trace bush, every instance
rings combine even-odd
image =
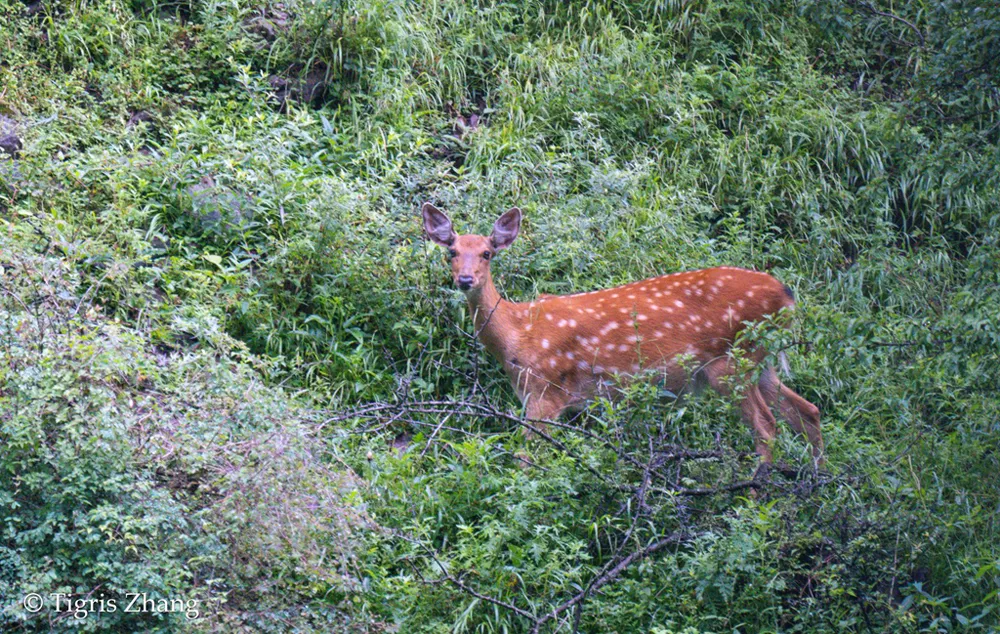
[[[9,35],[0,74],[0,122],[17,136],[17,157],[0,154],[3,283],[2,482],[4,529],[0,560],[6,624],[47,629],[16,603],[23,591],[150,591],[199,598],[211,607],[199,620],[108,615],[83,621],[91,629],[191,629],[473,631],[935,631],[996,629],[1000,553],[996,545],[1000,267],[995,8],[990,3],[764,2],[353,2],[88,2],[35,6],[0,0],[0,31]],[[496,261],[493,274],[510,299],[591,290],[672,271],[726,264],[768,270],[793,288],[799,303],[792,330],[769,342],[789,354],[794,388],[822,409],[830,471],[813,474],[804,442],[783,434],[771,478],[755,481],[749,440],[729,399],[711,395],[679,402],[652,386],[634,386],[620,403],[597,403],[581,418],[554,428],[550,441],[523,441],[508,380],[469,335],[466,309],[435,249],[422,239],[417,209],[427,199],[449,211],[461,232],[482,232],[513,203],[526,210],[522,238]]]
[[[297,407],[280,390],[261,386],[251,354],[221,331],[213,318],[197,311],[178,314],[166,341],[154,345],[139,331],[106,316],[76,275],[58,259],[22,253],[8,241],[3,246],[2,340],[5,357],[2,380],[0,495],[3,522],[4,622],[9,626],[70,631],[161,631],[223,629],[281,619],[319,628],[354,623],[349,598],[358,592],[357,532],[368,523],[356,502],[356,483],[350,475],[331,470],[316,443],[318,423],[310,412]],[[67,595],[67,600],[101,599],[106,606],[117,600],[117,612],[69,615],[52,620],[27,612],[18,601],[28,593]],[[131,594],[142,592],[157,600],[183,598],[185,608],[163,614],[124,612]]]

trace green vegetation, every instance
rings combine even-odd
[[[671,632],[995,631],[1000,625],[1000,8],[994,1],[728,0],[579,2],[139,0],[0,1],[0,630],[46,631]],[[792,331],[767,335],[791,357],[791,386],[822,409],[829,466],[814,474],[805,441],[783,433],[772,478],[753,483],[752,442],[730,400],[711,394],[680,402],[651,385],[633,385],[620,403],[600,402],[545,440],[525,441],[518,429],[516,398],[499,368],[470,336],[464,300],[452,286],[440,251],[422,239],[418,208],[432,199],[467,232],[485,233],[499,213],[515,203],[526,212],[522,236],[492,267],[499,285],[511,299],[595,289],[673,271],[725,264],[768,270],[794,289],[800,304]],[[21,601],[27,593],[119,597],[129,592],[199,601],[199,614],[28,612]]]

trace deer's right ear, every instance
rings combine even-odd
[[[457,237],[450,220],[446,215],[429,202],[423,204],[422,209],[423,222],[425,231],[428,236],[433,242],[446,247],[452,245]]]

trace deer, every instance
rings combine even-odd
[[[755,448],[763,466],[773,463],[772,447],[778,431],[773,406],[793,431],[807,438],[816,467],[825,462],[819,408],[783,384],[772,364],[761,365],[768,355],[761,346],[737,343],[737,336],[750,324],[772,317],[782,317],[796,305],[791,289],[765,272],[726,266],[672,273],[611,288],[566,295],[542,295],[527,303],[504,300],[493,283],[490,266],[497,253],[511,246],[521,230],[522,212],[515,206],[496,219],[491,235],[457,234],[449,217],[428,201],[421,210],[425,235],[433,242],[447,249],[454,284],[465,294],[477,338],[504,369],[531,422],[554,421],[565,412],[578,412],[596,397],[609,393],[609,385],[623,386],[639,377],[655,376],[667,390],[681,395],[694,383],[705,383],[725,396],[736,396],[743,419],[755,437]],[[744,359],[760,373],[749,371],[737,359]],[[787,320],[771,319],[780,327],[787,327]]]

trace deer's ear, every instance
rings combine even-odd
[[[491,238],[492,245],[496,250],[500,250],[509,247],[518,235],[522,216],[521,210],[517,207],[513,207],[506,212],[495,222]]]
[[[456,238],[451,221],[446,215],[429,202],[425,202],[422,207],[423,224],[426,234],[433,242],[446,247],[452,245]]]

